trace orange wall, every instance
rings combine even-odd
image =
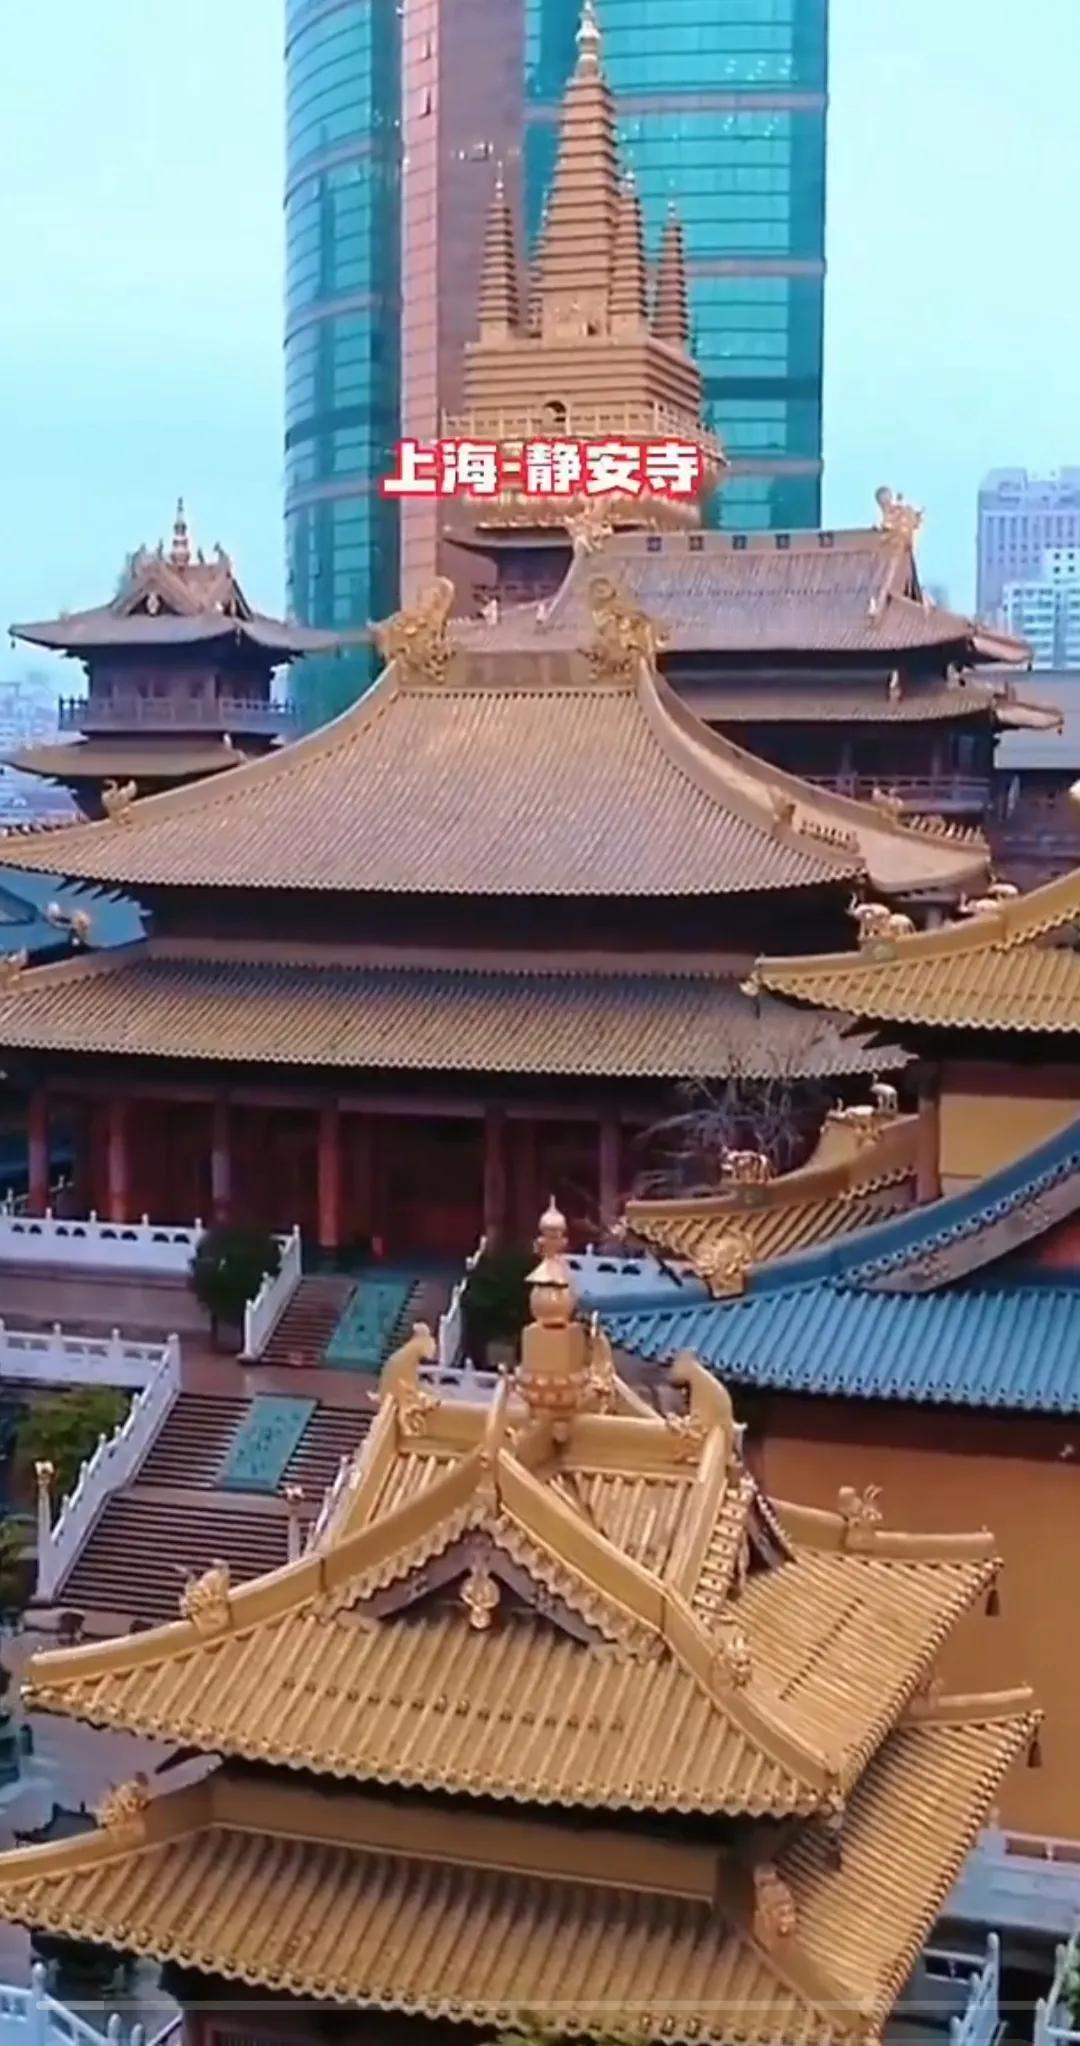
[[[1077,1623],[1077,1567],[1080,1549],[1080,1420],[1076,1421],[1077,1461],[935,1451],[902,1443],[818,1441],[771,1433],[757,1446],[754,1461],[772,1497],[833,1508],[840,1485],[880,1484],[886,1525],[914,1531],[955,1532],[992,1527],[1005,1565],[999,1581],[1000,1617],[987,1618],[981,1607],[962,1623],[940,1665],[950,1688],[992,1690],[1030,1682],[1045,1713],[1040,1770],[1018,1763],[1004,1789],[1000,1816],[1014,1829],[1080,1838],[1080,1767],[1077,1756],[1080,1727],[1080,1627]]]
[[[1080,1113],[1080,1073],[1073,1069],[1049,1066],[1041,1070],[969,1065],[956,1061],[942,1066],[940,1110],[940,1169],[945,1192],[952,1191],[1003,1167],[1068,1126]]]

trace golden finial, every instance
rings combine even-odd
[[[577,35],[578,63],[579,71],[587,69],[594,70],[599,66],[601,43],[601,34],[593,0],[583,0],[582,12]]]
[[[170,550],[168,559],[170,567],[181,570],[186,569],[190,564],[191,559],[190,538],[185,513],[184,501],[181,496],[177,501],[177,505]]]
[[[578,1319],[571,1271],[566,1256],[568,1237],[566,1220],[552,1198],[540,1221],[536,1247],[540,1260],[529,1276],[529,1301],[532,1320],[522,1335],[522,1361],[517,1373],[517,1386],[534,1418],[548,1417],[556,1424],[556,1435],[565,1431],[571,1417],[583,1409],[588,1400],[590,1350],[587,1330]]]

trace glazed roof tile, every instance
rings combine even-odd
[[[764,2046],[781,2036],[793,2046],[828,2046],[881,2026],[1008,1768],[1034,1725],[1021,1701],[965,1701],[967,1709],[896,1732],[864,1775],[848,1814],[839,1866],[822,1835],[803,1831],[779,1854],[776,1872],[793,1906],[794,1928],[773,1951],[753,1915],[746,1881],[715,1847],[561,1831],[465,1816],[451,1826],[371,1800],[235,1780],[227,1770],[158,1798],[132,1821],[77,1839],[0,1856],[0,1908],[5,1918],[70,1937],[94,1939],[255,1987],[373,2009],[492,2026],[555,2024],[586,2036],[619,2034]]]
[[[761,1510],[755,1486],[739,1462],[729,1403],[703,1370],[689,1366],[690,1416],[678,1426],[650,1415],[622,1388],[615,1412],[580,1414],[558,1442],[545,1421],[500,1438],[511,1417],[507,1392],[491,1412],[418,1396],[415,1362],[431,1341],[420,1337],[387,1369],[387,1394],[361,1460],[315,1552],[275,1576],[213,1594],[213,1611],[124,1641],[34,1659],[25,1696],[33,1707],[214,1754],[343,1779],[534,1805],[761,1815],[822,1811],[850,1792],[933,1665],[943,1641],[997,1574],[989,1536],[907,1537],[830,1515],[779,1508],[777,1566],[750,1571],[736,1609],[746,1665],[736,1684],[727,1673],[728,1593]],[[467,1574],[481,1572],[511,1600],[497,1627],[467,1612]]]
[[[602,1315],[611,1338],[620,1348],[653,1362],[667,1363],[687,1349],[732,1384],[792,1393],[1040,1413],[1080,1413],[1080,1385],[1075,1364],[1080,1340],[1080,1290],[1075,1285],[1023,1284],[997,1287],[969,1286],[951,1292],[919,1296],[853,1291],[827,1281],[750,1294],[735,1303],[699,1299],[676,1309],[642,1306],[623,1312],[609,1302]]]
[[[631,1233],[668,1257],[684,1261],[704,1276],[716,1266],[713,1254],[735,1221],[749,1239],[755,1265],[762,1265],[813,1245],[848,1236],[909,1207],[915,1196],[917,1119],[866,1111],[834,1111],[827,1119],[816,1151],[802,1168],[755,1184],[730,1183],[708,1196],[629,1200],[624,1218]]]
[[[612,1272],[601,1295],[594,1279],[590,1291],[616,1344],[652,1362],[668,1362],[688,1349],[722,1377],[758,1387],[839,1397],[873,1398],[1047,1413],[1080,1411],[1080,1384],[1074,1363],[1080,1336],[1080,1287],[1060,1275],[1034,1276],[1015,1261],[1023,1248],[1080,1211],[1080,1125],[1079,1121],[978,1184],[936,1202],[910,1209],[861,1232],[789,1255],[756,1274],[748,1291],[735,1302],[709,1301],[702,1284],[684,1279],[677,1290],[636,1272],[632,1290]]]
[[[752,1004],[732,978],[703,972],[558,969],[386,957],[346,962],[261,946],[193,947],[154,940],[74,960],[57,969],[29,969],[0,994],[0,1045],[60,1051],[397,1070],[540,1073],[677,1079],[715,1077],[736,1066],[743,1075],[829,1077],[895,1070],[907,1055],[824,1017],[809,1018],[778,1003]]]
[[[1080,873],[1078,869],[1028,894],[1000,904],[995,911],[916,936],[872,943],[854,953],[763,959],[755,970],[758,984],[774,993],[860,1017],[940,1027],[1073,1034],[1080,1026],[1080,953],[1073,949],[1075,929],[1080,922]]]
[[[831,687],[814,680],[795,685],[787,675],[781,682],[764,679],[756,684],[716,681],[705,684],[681,680],[678,686],[683,701],[704,721],[717,724],[812,723],[864,723],[903,724],[988,716],[1001,700],[992,686],[975,680],[964,685],[914,689],[897,698],[890,697],[886,684],[856,683]],[[1046,711],[1048,727],[1055,714]]]
[[[577,644],[588,617],[588,584],[595,575],[605,574],[669,631],[671,651],[761,654],[857,653],[888,658],[921,650],[956,648],[972,658],[1020,665],[1030,657],[1025,644],[922,599],[910,541],[881,529],[782,534],[679,533],[675,535],[617,534],[596,554],[577,557],[558,596],[545,606],[508,609],[497,623],[470,626],[471,643],[488,649],[546,645],[553,650]]]
[[[31,843],[28,860],[44,870],[132,885],[547,897],[708,897],[839,884],[866,873],[875,887],[892,894],[976,884],[986,870],[986,846],[904,826],[874,807],[820,790],[765,765],[702,725],[642,660],[632,681],[597,681],[583,656],[492,658],[451,652],[443,680],[396,660],[362,701],[324,730],[226,776],[136,802],[119,819],[78,826]]]

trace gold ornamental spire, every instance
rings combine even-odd
[[[544,335],[585,336],[608,332],[612,264],[619,193],[614,100],[600,65],[600,32],[592,0],[585,0],[578,37],[578,61],[565,98],[558,155],[542,252],[541,283],[542,306],[541,325]]]
[[[644,224],[641,201],[633,174],[628,172],[621,188],[614,247],[611,299],[611,326],[613,335],[623,336],[639,334],[646,329],[648,316]]]
[[[175,569],[185,569],[190,565],[191,555],[189,531],[185,514],[184,500],[181,496],[177,501],[176,512],[168,560],[171,567]]]
[[[520,300],[513,220],[506,196],[502,165],[497,170],[488,218],[479,303],[479,328],[481,341],[496,340],[518,333],[520,322]]]
[[[682,225],[672,205],[663,232],[658,265],[654,308],[653,331],[657,338],[684,348],[689,347],[690,329],[685,249]]]
[[[533,1418],[553,1421],[557,1440],[565,1435],[574,1416],[583,1410],[589,1397],[589,1345],[587,1331],[577,1316],[577,1305],[567,1253],[568,1245],[567,1223],[553,1197],[541,1218],[535,1247],[540,1261],[529,1276],[531,1323],[524,1329],[517,1386]]]

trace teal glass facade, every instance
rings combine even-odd
[[[709,424],[719,433],[736,470],[712,504],[712,522],[734,529],[791,530],[820,524],[828,0],[598,0],[605,70],[617,97],[621,149],[643,196],[651,254],[655,254],[669,200],[674,200],[687,232],[693,351],[703,374]],[[554,164],[559,107],[574,61],[580,0],[525,0],[526,129],[524,145],[527,227],[534,243]]]
[[[400,16],[392,0],[286,0],[287,97],[285,502],[288,592],[291,611],[306,624],[341,632],[391,612],[398,598],[398,508],[378,497],[377,478],[387,472],[400,428]],[[351,702],[370,675],[370,656],[359,650],[330,661],[310,660],[293,669],[292,687],[307,726],[318,724]]]

